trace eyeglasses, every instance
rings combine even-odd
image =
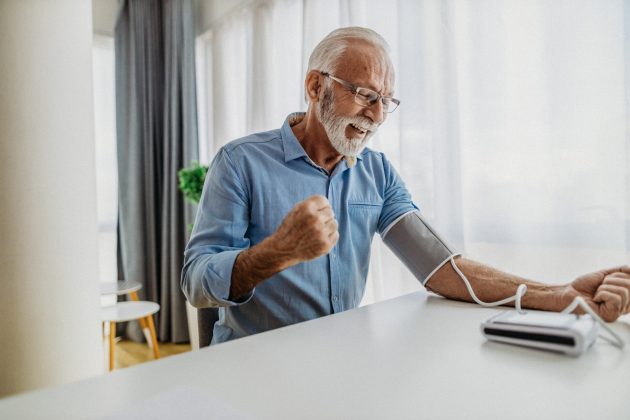
[[[357,86],[334,76],[326,72],[319,72],[324,76],[329,78],[340,84],[355,94],[355,102],[362,106],[368,107],[374,105],[379,99],[383,106],[383,113],[391,113],[396,110],[400,103],[399,99],[382,95],[370,89]]]

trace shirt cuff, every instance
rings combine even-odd
[[[208,264],[206,274],[204,277],[204,293],[208,299],[214,302],[219,306],[236,306],[244,304],[250,301],[254,294],[255,289],[242,298],[235,300],[230,300],[229,297],[231,285],[231,279],[234,263],[237,257],[242,250],[232,250],[230,251],[224,251],[214,255],[211,262]]]

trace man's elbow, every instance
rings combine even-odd
[[[207,279],[204,279],[204,274],[198,271],[200,267],[195,267],[195,265],[189,263],[184,265],[181,276],[180,285],[182,291],[187,301],[195,308],[217,308],[225,305],[215,298],[213,294],[210,290],[206,290]]]
[[[196,281],[194,278],[194,270],[190,263],[186,263],[183,268],[181,274],[180,285],[181,289],[186,299],[193,307],[198,308],[213,307],[212,302],[208,300],[202,290],[203,287],[200,280]]]

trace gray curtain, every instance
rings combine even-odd
[[[195,84],[193,0],[122,0],[115,30],[116,86],[116,102],[119,204],[118,224],[119,246],[119,278],[142,282],[141,298],[159,303],[161,308],[155,318],[159,341],[184,342],[189,341],[184,297],[179,286],[179,280],[187,234],[186,225],[192,221],[193,209],[184,200],[178,189],[177,171],[198,157]],[[127,336],[140,340],[142,336],[136,323],[128,323]]]

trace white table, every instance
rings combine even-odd
[[[0,400],[0,418],[95,418],[134,411],[133,406],[168,394],[184,386],[203,396],[256,418],[275,419],[403,419],[407,418],[448,419],[630,419],[630,323],[625,319],[612,326],[629,344],[622,351],[601,340],[583,356],[576,358],[485,341],[479,331],[479,322],[499,311],[441,299],[419,292],[358,309],[127,369],[82,382],[33,392]],[[212,418],[212,414],[199,407],[207,415],[195,417]]]
[[[100,284],[101,295],[109,295],[111,294],[116,295],[131,294],[140,290],[142,286],[139,282],[131,281],[118,281],[114,282],[104,282]]]

